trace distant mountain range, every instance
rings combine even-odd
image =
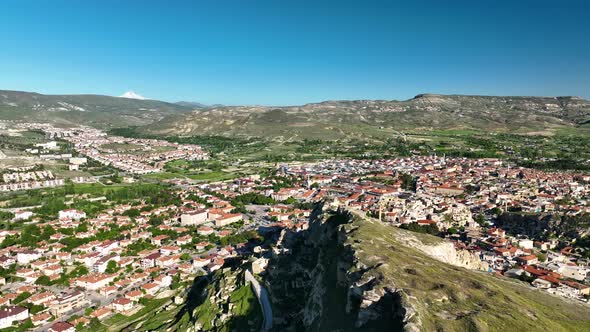
[[[403,101],[369,100],[343,101],[328,101],[297,106],[278,107],[258,106],[231,106],[213,107],[192,112],[172,115],[146,126],[144,130],[151,133],[184,135],[201,134],[262,136],[288,140],[308,138],[338,139],[383,136],[391,135],[392,131],[403,130],[467,129],[483,131],[550,134],[558,130],[585,127],[590,127],[590,102],[578,97],[505,97],[422,94],[409,100]]]
[[[139,95],[129,92],[120,97],[116,97],[100,95],[46,95],[28,92],[0,90],[0,119],[5,120],[34,121],[43,121],[63,125],[78,125],[83,124],[103,128],[134,125],[139,126],[149,124],[170,115],[190,112],[194,108],[155,100],[138,99]]]
[[[171,103],[153,100],[131,98],[140,95],[128,93],[124,98],[96,95],[44,95],[35,93],[0,90],[0,120],[45,121],[65,125],[84,124],[104,128],[130,126],[140,126],[146,133],[174,135],[240,135],[269,137],[281,139],[326,138],[335,139],[385,135],[397,130],[470,129],[486,131],[522,133],[551,133],[559,129],[590,128],[590,102],[578,97],[506,97],[422,94],[405,101],[369,100],[339,101],[328,101],[297,106],[235,106],[209,105],[193,102]]]
[[[175,103],[184,106],[191,107],[196,109],[209,108],[219,107],[223,107],[225,105],[219,104],[213,104],[209,105],[197,102],[184,101],[180,101]]]

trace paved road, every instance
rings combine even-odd
[[[268,294],[265,288],[261,286],[259,282],[255,279],[249,270],[245,270],[245,277],[246,281],[250,281],[253,289],[263,310],[263,324],[261,330],[263,332],[270,331],[272,324],[272,318],[273,320],[272,311]]]

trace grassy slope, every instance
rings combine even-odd
[[[408,231],[381,224],[375,221],[362,221],[357,218],[352,225],[361,227],[350,234],[348,241],[357,251],[361,261],[370,266],[378,262],[385,263],[371,272],[383,276],[382,285],[394,285],[405,290],[412,304],[416,307],[424,330],[465,331],[472,330],[495,331],[530,331],[537,330],[560,331],[587,331],[590,326],[590,306],[571,303],[534,289],[522,282],[495,277],[485,273],[467,270],[439,262],[414,249],[405,246],[395,239],[401,236],[408,236]],[[428,241],[437,239],[421,233],[419,239]]]

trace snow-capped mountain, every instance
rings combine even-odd
[[[141,100],[145,100],[146,98],[132,91],[127,91],[129,92],[126,92],[122,95],[118,97],[124,98],[137,99]]]

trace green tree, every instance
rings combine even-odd
[[[14,218],[14,214],[10,212],[0,211],[0,221],[9,221],[13,219]]]
[[[475,221],[481,226],[485,226],[486,224],[486,220],[484,215],[483,214],[479,214],[475,217]]]
[[[51,284],[51,281],[49,277],[45,275],[43,275],[38,278],[37,279],[35,282],[36,285],[40,285],[47,286]]]
[[[85,316],[87,316],[91,314],[94,310],[94,308],[92,307],[87,307],[84,312]]]
[[[31,296],[32,294],[29,292],[24,292],[20,294],[13,300],[13,303],[17,304],[25,300]]]
[[[32,314],[36,314],[46,309],[46,307],[42,305],[32,305],[32,303],[29,307],[29,313]]]
[[[114,273],[118,270],[117,266],[117,262],[113,260],[109,260],[107,264],[107,268],[106,268],[105,272],[110,274]]]

